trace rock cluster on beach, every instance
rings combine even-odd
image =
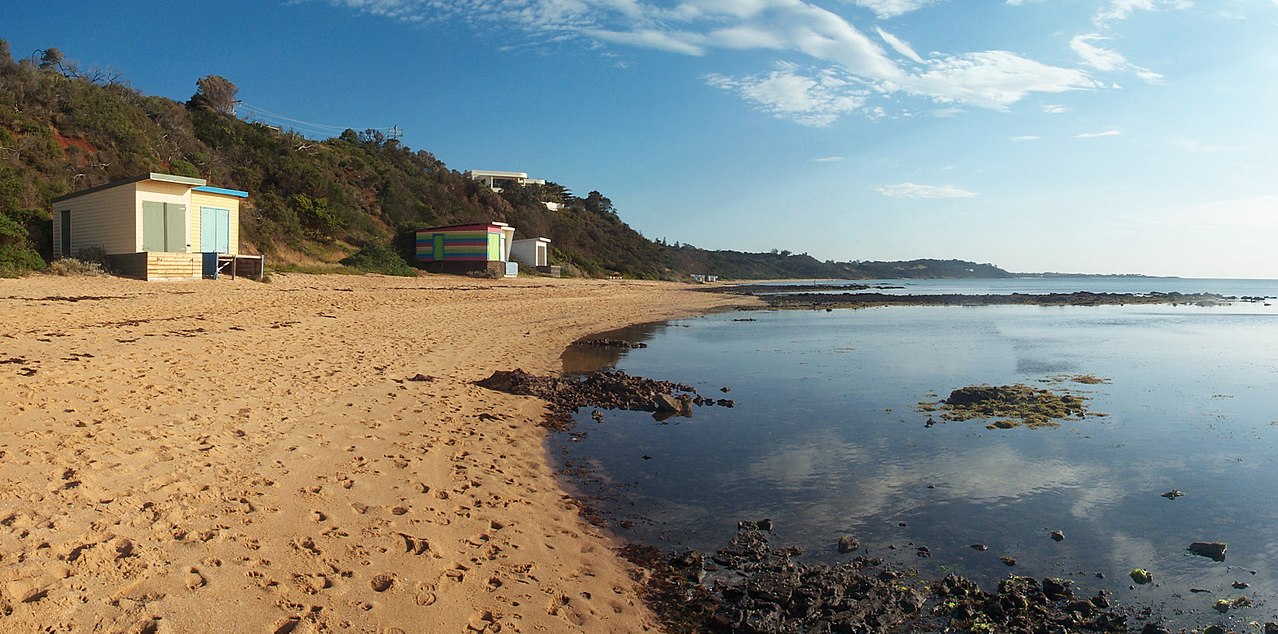
[[[1002,581],[995,592],[982,591],[973,581],[951,574],[933,583],[885,564],[881,559],[860,556],[832,565],[809,564],[796,561],[800,548],[772,548],[768,543],[771,521],[743,522],[729,544],[708,557],[694,550],[665,556],[649,546],[623,547],[623,555],[650,572],[647,601],[657,610],[669,631],[747,632],[752,633],[917,631],[992,631],[1002,632],[1127,631],[1128,616],[1112,605],[1105,591],[1090,597],[1076,596],[1069,582],[1051,578],[1041,580],[1013,575]]]
[[[713,399],[701,397],[692,386],[630,375],[623,371],[596,371],[580,379],[536,376],[519,369],[508,371],[495,371],[491,376],[475,383],[480,386],[505,393],[538,397],[547,402],[549,407],[545,422],[550,427],[563,428],[569,425],[572,414],[585,407],[653,412],[658,419],[673,415],[689,416],[693,406],[717,406],[732,407],[736,404],[728,399]]]

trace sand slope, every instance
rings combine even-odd
[[[582,522],[546,464],[539,402],[472,386],[496,368],[556,372],[560,350],[577,337],[630,323],[691,314],[744,300],[701,293],[674,284],[526,279],[494,282],[435,276],[418,278],[277,275],[272,285],[245,281],[148,283],[110,278],[37,277],[0,281],[0,631],[260,632],[564,632],[629,632],[657,629],[606,538]],[[419,373],[434,380],[406,381]]]

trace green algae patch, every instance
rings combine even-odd
[[[1142,585],[1152,583],[1152,575],[1148,570],[1141,568],[1134,568],[1129,574],[1134,583]]]
[[[1068,375],[1054,375],[1040,381],[1044,383],[1059,384],[1069,382],[1087,385],[1109,384],[1111,380],[1090,374]]]
[[[979,385],[954,389],[947,398],[937,402],[921,402],[917,410],[926,413],[937,413],[941,419],[948,421],[965,421],[978,418],[991,419],[987,429],[1008,429],[1021,426],[1033,428],[1056,427],[1064,421],[1079,420],[1089,416],[1104,416],[1086,409],[1088,398],[1070,392],[1036,388],[1022,384],[1001,386]]]

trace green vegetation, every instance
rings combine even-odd
[[[414,230],[423,227],[499,220],[513,224],[521,237],[542,236],[552,239],[551,261],[571,274],[601,276],[615,273],[634,278],[687,280],[690,273],[716,274],[724,279],[781,278],[1001,277],[1010,275],[994,266],[966,262],[925,260],[897,263],[819,261],[805,254],[713,251],[647,239],[623,222],[611,200],[596,190],[580,198],[559,184],[507,187],[499,194],[449,168],[429,152],[411,149],[375,130],[347,130],[335,138],[314,140],[296,133],[238,119],[235,114],[237,87],[227,78],[211,75],[195,80],[195,92],[186,103],[139,93],[110,71],[85,71],[54,47],[15,62],[5,41],[0,40],[0,276],[43,268],[52,255],[50,200],[56,196],[151,171],[206,178],[213,185],[250,191],[241,213],[241,248],[248,253],[266,253],[279,270],[337,270],[345,267],[400,275],[412,273]]]
[[[1068,393],[1058,393],[1021,384],[1002,386],[978,385],[954,389],[948,398],[938,402],[920,402],[917,410],[926,413],[939,413],[940,418],[946,421],[964,421],[976,418],[993,419],[986,427],[990,429],[1008,429],[1023,425],[1030,428],[1057,427],[1061,421],[1082,419],[1088,416],[1105,416],[1105,414],[1089,411],[1085,405],[1088,398]]]

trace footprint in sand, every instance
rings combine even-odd
[[[207,580],[196,567],[189,568],[184,581],[187,588],[191,590],[195,590],[206,585]]]
[[[378,574],[370,580],[370,588],[374,591],[380,593],[388,590],[394,585],[394,578],[387,574]]]

